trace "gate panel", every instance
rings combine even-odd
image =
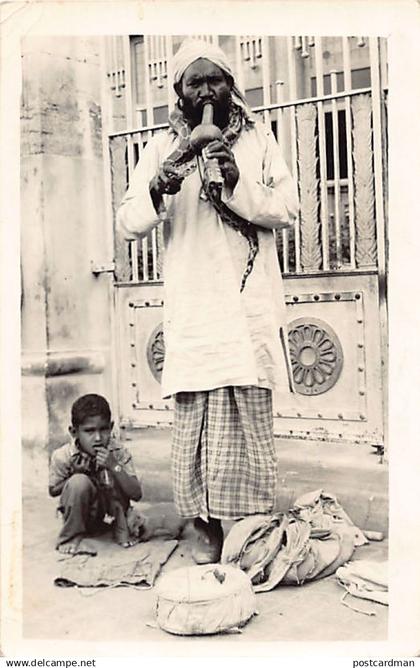
[[[119,346],[118,355],[120,371],[119,377],[119,392],[121,399],[121,425],[138,426],[163,423],[168,424],[171,420],[172,400],[161,400],[160,376],[163,364],[164,350],[162,327],[163,313],[162,284],[144,285],[140,291],[137,286],[121,286],[117,291],[117,304],[119,335]]]
[[[381,443],[383,439],[382,412],[382,363],[380,343],[380,331],[377,315],[378,303],[377,280],[375,274],[343,277],[324,277],[286,280],[286,297],[291,359],[297,394],[276,395],[274,411],[276,432],[285,435],[329,439],[347,439]]]
[[[319,277],[315,280],[304,278],[286,280],[286,298],[291,358],[296,387],[296,394],[276,394],[274,398],[275,433],[283,436],[358,441],[381,443],[383,439],[382,412],[382,370],[379,323],[376,316],[378,303],[377,280],[375,275],[360,275],[356,277]],[[133,426],[171,423],[172,401],[161,399],[160,376],[164,358],[162,285],[155,284],[139,289],[124,287],[118,290],[118,303],[120,335],[120,395],[122,399],[123,424]]]

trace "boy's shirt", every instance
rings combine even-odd
[[[73,473],[81,471],[81,466],[85,467],[85,474],[95,477],[97,472],[94,460],[90,456],[79,449],[75,441],[71,441],[56,449],[52,454],[49,467],[49,487],[54,487],[70,478]],[[124,447],[120,445],[112,438],[107,449],[112,452],[118,464],[122,466],[128,475],[136,476],[136,473],[131,453]]]

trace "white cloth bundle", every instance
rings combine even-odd
[[[336,577],[340,585],[344,587],[349,594],[356,597],[371,600],[380,603],[384,605],[388,605],[388,575],[387,562],[378,562],[366,560],[357,560],[340,567],[336,572]]]
[[[217,564],[211,564],[177,569],[162,576],[156,587],[156,616],[158,625],[165,631],[178,635],[203,635],[238,630],[256,613],[255,596],[249,577],[238,568]]]

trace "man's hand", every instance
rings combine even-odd
[[[104,447],[95,448],[96,454],[96,460],[99,467],[108,469],[112,469],[117,463],[117,461],[112,453],[108,449]]]
[[[158,195],[168,194],[172,195],[177,193],[180,190],[184,177],[179,175],[171,164],[165,161],[159,171],[150,183],[150,190],[155,192]]]
[[[214,140],[207,145],[203,150],[203,158],[212,159],[214,158],[218,160],[222,174],[224,178],[226,186],[233,190],[238,182],[239,176],[239,171],[232,151],[226,144],[219,140]]]

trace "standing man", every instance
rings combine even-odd
[[[287,351],[287,326],[282,282],[273,230],[291,227],[298,213],[295,187],[274,137],[254,116],[236,85],[226,56],[219,47],[197,40],[186,40],[174,57],[174,88],[178,96],[176,108],[169,118],[170,129],[151,138],[143,152],[118,213],[118,227],[127,240],[140,239],[162,221],[165,250],[164,263],[164,319],[165,359],[162,377],[162,396],[174,398],[174,419],[172,453],[172,472],[175,503],[181,516],[192,518],[198,535],[192,554],[197,563],[218,562],[224,541],[221,520],[233,520],[257,513],[273,512],[276,487],[276,462],[273,437],[272,390],[293,390]],[[213,122],[222,132],[222,139],[215,139],[206,146],[203,156],[196,156],[189,142],[191,131],[201,123],[204,103],[211,102],[215,111]],[[205,164],[208,159],[217,159],[224,182],[219,199],[215,196],[205,179]]]

